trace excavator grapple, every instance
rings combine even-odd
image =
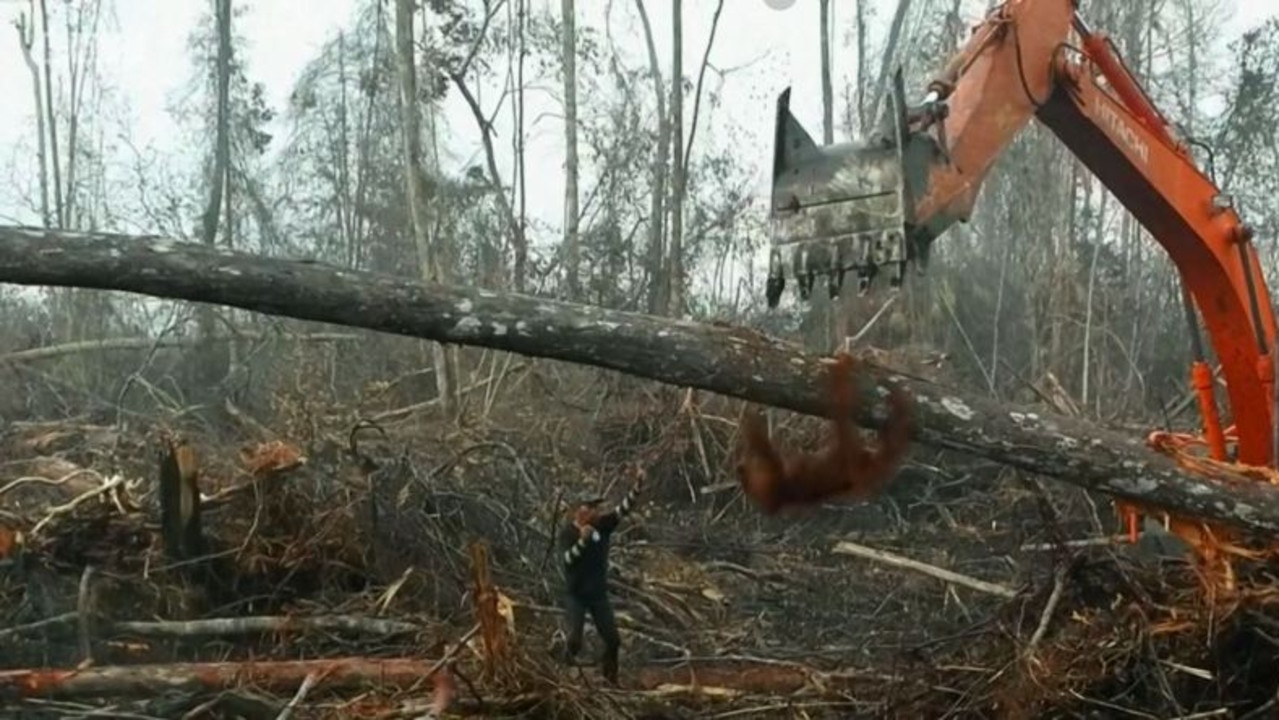
[[[887,124],[864,140],[819,146],[789,110],[790,87],[778,97],[772,181],[770,264],[766,292],[769,308],[777,308],[788,278],[794,280],[800,300],[808,301],[815,285],[824,280],[831,298],[839,297],[849,272],[857,274],[859,292],[865,292],[882,267],[889,270],[891,287],[900,287],[907,263],[920,258],[927,245],[912,237],[912,191],[924,180],[936,148],[930,136],[910,133],[901,76],[898,72]]]

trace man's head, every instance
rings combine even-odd
[[[580,527],[591,524],[595,520],[599,513],[599,506],[603,501],[603,497],[585,497],[570,505],[568,515],[573,522]]]

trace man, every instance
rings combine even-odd
[[[609,552],[612,534],[626,515],[631,511],[642,484],[643,470],[637,470],[635,483],[620,504],[607,514],[601,514],[597,509],[603,498],[594,498],[581,501],[571,508],[559,535],[560,555],[565,575],[566,660],[571,662],[581,650],[585,617],[589,613],[605,647],[602,663],[602,675],[613,685],[618,684],[618,661],[620,638],[608,593]]]

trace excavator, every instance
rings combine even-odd
[[[819,147],[789,110],[789,87],[779,97],[776,112],[770,219],[772,230],[766,298],[770,308],[777,308],[789,279],[803,302],[823,280],[831,297],[839,296],[846,279],[856,274],[859,292],[866,292],[877,275],[888,274],[890,286],[900,287],[911,264],[923,272],[932,243],[957,223],[968,222],[982,185],[999,155],[1034,118],[1049,128],[1167,252],[1181,278],[1183,309],[1191,334],[1190,380],[1202,421],[1201,433],[1153,432],[1150,445],[1175,456],[1182,465],[1204,473],[1279,483],[1276,470],[1275,318],[1250,227],[1241,218],[1233,202],[1197,164],[1190,146],[1147,95],[1109,36],[1087,25],[1076,0],[1007,0],[989,10],[925,90],[923,101],[907,104],[902,72],[896,72],[883,121],[864,138]],[[1164,526],[1190,545],[1214,586],[1234,586],[1229,557],[1257,554],[1238,545],[1231,529],[1115,499],[1130,541],[1136,542],[1141,515],[1162,517]],[[1230,425],[1224,425],[1217,403],[1214,373],[1204,352],[1196,308],[1225,380]]]

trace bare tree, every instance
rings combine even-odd
[[[521,257],[527,258],[527,244],[524,235],[522,218],[518,217],[504,186],[498,163],[497,152],[493,139],[493,128],[477,98],[468,85],[464,75],[465,71],[451,70],[447,73],[470,110],[480,132],[486,163],[489,189],[498,206],[512,244],[516,250],[516,290],[520,292],[527,270],[521,270]]]
[[[337,43],[337,55],[339,98],[336,108],[336,135],[331,142],[335,158],[332,182],[334,186],[334,210],[342,243],[347,253],[347,263],[353,266],[358,255],[355,251],[356,224],[360,215],[350,202],[353,188],[352,172],[349,149],[352,133],[350,119],[352,112],[347,90],[348,86],[346,42],[346,32],[339,32]]]
[[[711,26],[699,69],[693,97],[693,109],[690,121],[688,138],[684,145],[682,157],[678,154],[674,158],[678,164],[679,176],[677,206],[680,217],[679,228],[679,243],[672,242],[671,280],[673,291],[670,313],[677,317],[682,315],[686,307],[685,297],[686,287],[683,252],[684,238],[683,222],[684,202],[687,192],[687,179],[690,173],[692,151],[697,130],[706,71],[709,65],[709,59],[717,33],[719,22],[726,0],[718,0],[712,19]],[[696,241],[703,235],[695,230],[692,236]],[[677,117],[677,124],[682,130],[682,117]]]
[[[81,226],[77,214],[80,202],[79,173],[80,168],[82,116],[88,83],[96,68],[98,27],[102,14],[101,0],[81,0],[73,13],[71,3],[66,4],[65,28],[67,39],[66,55],[68,86],[66,172],[64,199],[64,219],[69,227]]]
[[[664,231],[665,203],[671,124],[666,108],[665,89],[651,26],[643,0],[634,0],[643,28],[655,93],[658,130],[652,170],[652,191],[649,214],[647,260],[649,279],[649,313],[658,314],[666,308],[667,288],[666,273],[663,266],[665,235]]]
[[[823,144],[833,144],[833,94],[831,74],[830,11],[830,0],[820,0],[820,22],[821,74],[823,113]]]
[[[503,183],[494,138],[495,133],[492,121],[481,105],[477,95],[468,84],[467,77],[475,65],[473,61],[479,53],[491,23],[500,9],[500,4],[491,4],[485,8],[482,24],[476,28],[469,48],[460,62],[441,66],[440,70],[450,79],[467,105],[479,130],[486,163],[488,188],[497,205],[511,243],[516,251],[516,291],[522,291],[527,271],[522,269],[527,257],[527,243],[524,231],[523,191],[521,190],[521,209],[518,217],[511,197]],[[523,141],[521,137],[517,157],[522,157]],[[522,161],[517,171],[522,172]]]
[[[230,197],[231,190],[230,169],[231,160],[230,123],[230,85],[232,69],[232,0],[217,0],[215,7],[215,30],[217,37],[216,78],[216,118],[214,155],[207,202],[202,215],[201,239],[206,246],[216,245],[220,215],[225,209],[225,229],[228,248],[233,247],[230,238],[232,221]],[[213,338],[216,334],[216,311],[212,306],[204,305],[197,309],[197,325],[199,334],[204,342],[197,352],[198,361],[195,369],[201,386],[208,388],[223,377],[225,368],[217,361],[223,355],[215,351]]]
[[[86,152],[81,137],[86,116],[90,125],[102,116],[100,107],[86,113],[85,99],[100,78],[96,71],[97,32],[101,11],[101,0],[69,0],[50,7],[43,1],[38,5],[42,27],[43,67],[34,58],[36,1],[30,0],[28,12],[16,19],[20,42],[35,92],[39,197],[37,204],[44,225],[75,228],[102,221],[100,214],[105,206],[105,172],[100,163],[103,149],[91,146]],[[65,333],[73,338],[98,333],[118,315],[113,310],[114,297],[68,289],[49,292],[49,313],[58,320],[50,329],[51,336]],[[61,57],[56,54],[52,36],[56,25],[66,35]],[[85,174],[94,186],[91,190],[80,176],[81,164],[90,165]],[[60,77],[52,63],[65,60],[65,77]],[[66,133],[59,134],[59,119],[66,120]],[[91,208],[89,213],[80,212],[81,201]],[[85,368],[81,378],[98,371]],[[98,217],[88,217],[96,210]]]
[[[390,9],[378,2],[361,13],[355,28],[339,33],[302,72],[289,97],[295,124],[277,171],[287,179],[284,190],[300,201],[299,193],[310,195],[315,200],[295,204],[303,217],[315,224],[317,254],[331,253],[349,267],[390,271],[405,251],[404,225],[397,210],[383,215],[377,209],[389,206],[403,208],[403,174],[382,172],[402,160],[403,144],[399,129],[398,97]]]
[[[580,263],[579,228],[577,121],[576,37],[574,0],[561,0],[561,10],[563,27],[561,52],[563,69],[566,156],[565,161],[565,190],[563,251],[564,249],[566,290],[568,298],[576,300],[579,294],[579,267]]]
[[[709,59],[717,33],[719,21],[725,4],[725,0],[719,0],[713,15],[708,38],[699,69],[697,81],[694,90],[694,102],[688,137],[684,150],[682,158],[676,156],[683,169],[682,176],[682,193],[687,194],[686,182],[691,164],[692,149],[698,126],[705,75],[709,65]]]
[[[437,282],[441,279],[437,251],[431,238],[429,204],[435,191],[424,172],[420,114],[418,104],[418,90],[413,38],[414,0],[396,0],[395,38],[400,92],[401,131],[404,149],[404,170],[407,198],[421,275],[424,280]],[[446,417],[455,417],[457,406],[447,354],[443,345],[432,342],[432,356],[435,372],[436,387],[442,410]]]
[[[45,226],[53,226],[53,218],[50,213],[49,196],[47,141],[47,133],[46,124],[52,120],[46,114],[46,109],[42,101],[41,79],[40,70],[33,53],[35,28],[34,18],[23,12],[14,22],[23,56],[31,75],[38,139],[37,151],[40,170],[39,177],[41,218]]]
[[[219,216],[223,209],[223,193],[230,193],[230,165],[229,100],[232,56],[231,29],[231,0],[216,0],[217,61],[216,78],[216,118],[214,159],[208,200],[202,218],[202,242],[210,246],[215,244],[218,230]]]
[[[867,84],[866,71],[867,67],[866,58],[866,21],[865,12],[866,0],[857,0],[855,26],[857,62],[856,87],[855,95],[858,124],[864,132],[867,128],[865,120],[867,110],[866,105],[866,88]]]
[[[518,0],[518,52],[516,82],[517,114],[515,139],[516,145],[516,160],[518,164],[519,222],[518,231],[513,239],[515,256],[514,283],[516,292],[524,292],[527,280],[528,247],[527,236],[525,125],[525,84],[524,77],[525,61],[527,53],[525,29],[528,9],[528,0]]]
[[[822,130],[824,144],[833,144],[833,93],[831,73],[831,55],[830,0],[819,0],[820,64],[823,117]],[[810,306],[810,320],[814,329],[820,329],[822,335],[819,347],[829,347],[835,337],[840,335],[838,328],[844,326],[846,315],[843,311],[846,303],[838,303],[821,298]]]
[[[683,121],[682,0],[672,0],[672,30],[671,107],[671,140],[673,147],[671,156],[673,160],[670,215],[671,219],[671,230],[666,274],[669,293],[666,312],[677,317],[681,315],[684,307],[683,289],[683,209],[686,174],[682,160],[683,150]]]
[[[52,63],[49,16],[46,0],[40,0],[40,10],[42,18],[44,65],[45,100],[49,137],[50,163],[53,175],[54,214],[58,227],[66,227],[66,220],[62,192],[61,175],[52,87]]]
[[[878,121],[881,108],[882,99],[886,92],[889,78],[891,76],[905,20],[910,11],[911,5],[911,0],[898,0],[896,10],[890,25],[889,34],[880,65],[878,76],[870,103],[870,110],[862,119],[862,128],[864,133]]]

